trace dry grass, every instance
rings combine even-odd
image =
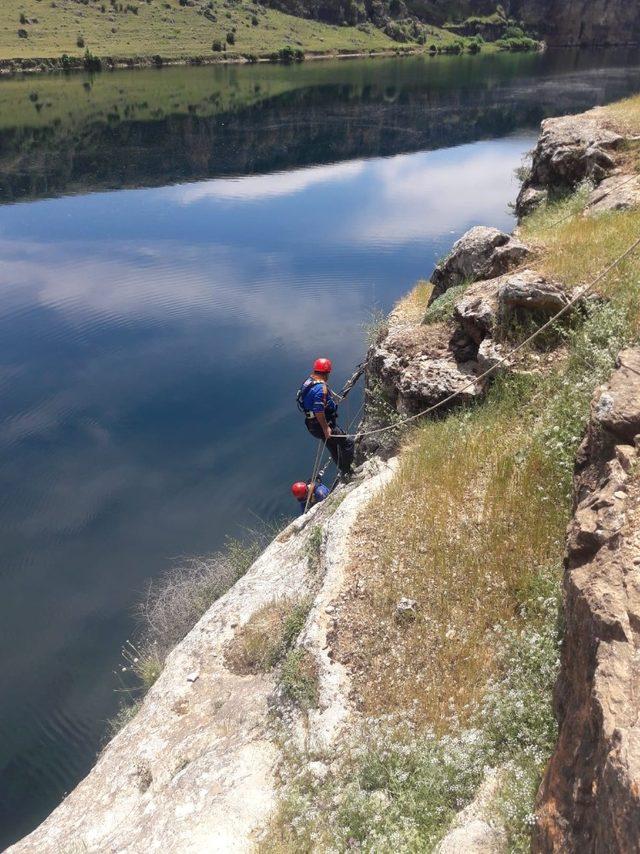
[[[425,280],[419,280],[410,292],[397,303],[391,314],[392,322],[403,323],[420,323],[424,315],[429,298],[433,289],[433,285],[429,282]]]
[[[621,133],[628,134],[636,134],[640,133],[640,96],[636,95],[612,104],[598,108],[594,111],[597,115],[602,117],[616,129]]]
[[[282,659],[295,641],[303,628],[310,606],[309,602],[295,602],[289,599],[277,599],[255,612],[246,623],[238,631],[225,650],[225,663],[234,672],[245,675],[269,671]]]
[[[567,503],[544,458],[534,450],[531,426],[532,415],[520,415],[498,395],[493,405],[423,426],[404,451],[398,475],[369,509],[360,526],[362,540],[354,583],[359,593],[354,596],[339,629],[339,650],[356,663],[356,691],[366,715],[377,715],[401,711],[441,729],[453,716],[461,720],[481,697],[492,672],[494,651],[493,627],[515,617],[539,566],[557,563],[561,555]],[[399,624],[395,617],[396,603],[404,596],[418,601],[418,617],[410,624]]]

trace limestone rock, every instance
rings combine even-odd
[[[640,634],[640,478],[638,449],[629,443],[640,422],[640,349],[623,351],[610,382],[595,394],[587,435],[581,448],[574,481],[575,513],[569,529],[564,581],[565,636],[555,702],[560,728],[557,746],[548,766],[538,798],[534,851],[579,854],[638,851],[640,843],[640,722],[637,715],[640,692],[640,664],[637,653]]]
[[[416,600],[405,597],[402,597],[397,604],[395,614],[397,621],[401,623],[415,620],[418,610],[418,604]]]
[[[527,247],[509,235],[494,228],[478,226],[468,231],[455,243],[449,256],[436,267],[430,279],[434,286],[430,299],[430,304],[450,288],[466,282],[473,282],[483,279],[490,279],[501,275],[520,263],[531,254]]]
[[[500,771],[495,769],[488,771],[473,801],[457,815],[449,832],[436,848],[436,854],[500,854],[507,851],[507,843],[505,831],[496,821],[495,801],[498,794],[503,775]]]
[[[471,401],[483,393],[483,388],[475,381],[478,370],[477,361],[459,363],[453,357],[446,359],[419,358],[411,362],[403,372],[398,385],[397,411],[402,415],[412,415],[423,411],[430,406],[444,401],[454,393],[458,393],[457,401],[452,401],[452,405]]]
[[[317,664],[319,702],[299,726],[304,742],[326,748],[348,720],[350,684],[345,666],[331,659],[327,637],[333,624],[325,608],[340,595],[351,553],[350,535],[357,516],[375,493],[394,475],[394,460],[380,468],[370,460],[358,478],[342,489],[344,501],[333,510],[325,501],[287,527],[229,592],[216,602],[169,656],[162,673],[135,716],[108,745],[89,774],[33,833],[9,849],[14,854],[60,854],[66,852],[145,854],[152,852],[195,854],[219,852],[243,854],[255,848],[256,834],[262,831],[278,799],[276,768],[281,758],[271,727],[276,674],[237,675],[227,668],[223,651],[234,633],[233,625],[244,625],[256,611],[280,597],[315,599],[300,641]],[[317,525],[322,526],[327,545],[320,574],[310,571],[305,548]],[[321,778],[326,772],[318,762],[310,770]]]
[[[531,271],[523,271],[523,273],[511,277],[501,286],[498,296],[500,307],[503,312],[515,309],[524,309],[528,311],[547,314],[551,315],[559,311],[569,303],[569,298],[562,288]]]
[[[518,214],[520,218],[528,215],[547,202],[548,196],[548,191],[542,189],[529,186],[524,186],[519,193],[516,205]]]
[[[542,124],[542,131],[533,155],[531,173],[520,192],[516,205],[517,214],[522,219],[542,197],[538,194],[545,191],[552,192],[574,188],[583,181],[590,180],[598,184],[616,167],[611,153],[623,143],[623,137],[604,127],[592,114],[546,119]]]
[[[611,211],[628,210],[640,206],[640,176],[632,176],[625,174],[619,174],[607,178],[601,182],[597,188],[592,191],[589,197],[586,210],[587,215],[596,215]]]
[[[492,335],[497,324],[499,308],[498,297],[499,288],[502,280],[497,279],[480,282],[468,288],[460,299],[455,304],[453,313],[454,319],[477,345],[486,337]]]
[[[637,348],[621,351],[617,361],[617,368],[606,388],[600,395],[595,406],[594,418],[604,429],[612,434],[622,443],[632,445],[634,439],[640,432],[640,352]]]

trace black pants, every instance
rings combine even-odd
[[[326,446],[330,453],[340,472],[347,474],[351,472],[351,468],[354,456],[354,442],[350,439],[345,437],[342,430],[335,425],[331,425],[332,435],[327,442]],[[306,418],[305,421],[308,431],[316,438],[324,442],[324,434],[319,424],[315,418]]]

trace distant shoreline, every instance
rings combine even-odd
[[[241,55],[231,57],[207,56],[203,55],[172,58],[167,58],[156,55],[143,55],[134,57],[123,57],[97,56],[102,64],[102,71],[110,71],[128,69],[223,65],[282,64],[274,62],[267,55],[251,58]],[[450,51],[435,53],[422,45],[406,46],[381,50],[353,51],[310,51],[304,55],[304,61],[313,61],[337,59],[343,60],[350,59],[421,55],[434,56],[480,56],[500,52],[489,43],[476,53],[467,50],[457,53]],[[99,73],[85,67],[83,56],[74,56],[63,61],[63,57],[48,57],[24,59],[17,58],[0,60],[0,77],[21,74],[39,74],[57,72],[80,72]],[[539,52],[543,50],[547,48],[543,42]]]

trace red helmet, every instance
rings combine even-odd
[[[314,363],[313,371],[319,373],[330,373],[332,369],[332,364],[330,359],[326,358],[318,358]]]
[[[303,500],[307,498],[307,494],[308,490],[307,484],[303,482],[296,482],[291,486],[291,491],[295,498],[299,500]]]

